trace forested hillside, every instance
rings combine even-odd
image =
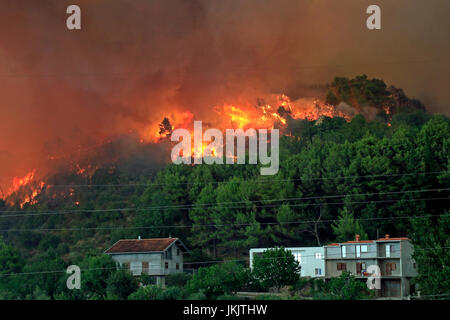
[[[259,165],[167,165],[161,169],[153,167],[142,169],[138,175],[131,165],[104,166],[87,178],[75,177],[70,197],[51,196],[50,190],[39,195],[35,204],[27,204],[22,208],[0,201],[0,228],[3,239],[0,243],[0,297],[56,297],[64,291],[66,275],[61,270],[72,264],[93,268],[104,265],[101,253],[120,238],[178,236],[192,251],[190,262],[235,258],[246,259],[250,247],[286,246],[320,246],[336,240],[351,240],[357,232],[364,238],[372,239],[385,234],[412,237],[418,247],[445,247],[448,242],[448,225],[443,222],[450,208],[448,199],[450,180],[449,162],[450,120],[444,116],[428,114],[421,109],[397,111],[392,117],[379,117],[369,121],[357,114],[348,122],[341,118],[322,117],[315,121],[290,119],[290,135],[282,136],[280,142],[280,170],[275,176],[260,176]],[[63,175],[58,179],[68,184],[71,178]],[[434,258],[428,254],[419,263]],[[329,99],[338,99],[337,90]],[[59,271],[42,275],[39,271]],[[425,277],[435,271],[427,269]],[[31,273],[13,276],[14,273]],[[441,250],[448,257],[447,250]]]

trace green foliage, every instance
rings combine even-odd
[[[67,265],[61,258],[55,250],[48,250],[47,252],[37,255],[24,266],[23,270],[24,274],[19,277],[20,281],[23,281],[22,290],[24,290],[24,294],[28,294],[28,298],[35,296],[37,290],[47,296],[53,298],[55,294],[65,289],[66,287],[66,276],[60,272],[66,269]],[[44,269],[47,273],[39,274]],[[38,277],[36,273],[40,275]]]
[[[162,292],[165,290],[160,286],[156,285],[149,285],[145,286],[139,287],[139,289],[128,296],[128,300],[160,300],[162,296]]]
[[[368,238],[367,233],[363,229],[362,225],[358,221],[354,220],[353,213],[349,212],[347,208],[344,208],[339,215],[339,220],[334,222],[332,226],[333,231],[336,236],[336,242],[344,242],[356,239],[355,238],[355,235],[360,235],[360,240],[367,240]]]
[[[248,270],[235,262],[226,262],[207,267],[203,267],[198,270],[188,282],[186,286],[187,290],[192,293],[201,292],[208,298],[215,298],[224,294],[231,294],[242,288],[248,282]]]
[[[314,283],[315,287],[312,291],[314,299],[327,300],[353,300],[366,299],[373,297],[373,293],[367,287],[365,281],[359,281],[352,275],[348,272],[344,272],[338,277],[332,278],[325,282],[323,279],[315,279]]]
[[[264,295],[259,295],[254,298],[254,300],[283,300],[283,298],[277,295],[273,295],[268,294]]]
[[[107,281],[111,274],[115,272],[116,264],[109,255],[101,255],[95,256],[90,256],[83,260],[80,265],[80,268],[87,271],[83,272],[83,275],[81,279],[81,287],[83,291],[86,295],[88,297],[95,295],[102,297],[106,297],[106,293]]]
[[[150,285],[144,286],[139,288],[139,289],[128,296],[128,300],[180,300],[185,298],[186,294],[185,290],[183,288],[170,286],[164,288],[160,286],[156,285]]]
[[[431,299],[441,299],[440,295],[446,295],[450,292],[450,254],[449,250],[450,246],[450,213],[448,212],[438,218],[425,218],[415,219],[413,223],[414,229],[412,237],[412,242],[414,246],[414,252],[413,257],[416,262],[418,275],[414,280],[419,286],[420,295],[431,296]],[[448,296],[442,297],[448,300]]]
[[[283,286],[295,284],[299,277],[300,266],[290,251],[283,248],[279,248],[275,249],[266,250],[261,256],[254,256],[252,273],[256,279],[258,279],[263,287],[268,289],[272,287],[277,287],[278,289]]]
[[[23,262],[18,250],[10,246],[5,243],[2,237],[0,237],[0,274],[4,274],[17,273],[21,271]]]
[[[25,300],[50,300],[50,298],[43,290],[38,287],[36,287],[32,294],[27,294],[25,298]]]
[[[142,285],[146,286],[147,285],[152,285],[156,284],[156,278],[147,274],[141,274],[139,277],[139,281]]]
[[[106,290],[108,294],[119,299],[126,299],[132,293],[138,289],[138,284],[136,280],[133,275],[129,272],[124,270],[118,270],[112,273],[111,273],[107,280]]]
[[[177,272],[179,273],[173,273],[166,276],[166,284],[167,286],[184,287],[187,283],[192,277],[192,275],[187,273],[181,272]]]

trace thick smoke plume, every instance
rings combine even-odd
[[[392,1],[377,1],[382,9],[382,31],[370,31],[365,28],[366,8],[373,1],[214,0],[70,0],[0,0],[0,156],[0,175],[2,183],[16,175],[22,175],[31,168],[48,169],[52,157],[73,157],[88,148],[129,132],[141,132],[151,123],[156,123],[172,113],[187,112],[204,121],[215,121],[213,107],[224,103],[255,102],[256,98],[271,94],[284,93],[293,99],[323,95],[321,88],[335,76],[353,76],[363,73],[403,88],[408,95],[423,100],[429,110],[448,114],[450,98],[448,87],[450,22],[447,16],[450,6],[449,0],[419,1],[404,0]],[[82,10],[82,31],[66,30],[66,9],[69,4],[78,4]]]

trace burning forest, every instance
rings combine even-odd
[[[424,111],[425,108],[421,102],[407,97],[402,90],[392,86],[388,88],[382,80],[369,79],[364,75],[354,79],[336,78],[322,94],[323,98],[300,98],[294,101],[284,94],[277,95],[273,94],[262,98],[256,98],[254,102],[226,103],[212,107],[210,119],[206,124],[206,128],[219,128],[223,133],[227,129],[279,129],[282,135],[291,137],[298,121],[307,121],[313,123],[320,119],[337,117],[349,122],[356,114],[361,114],[368,120],[373,120],[378,116],[378,120],[388,124],[393,115],[400,111]],[[131,129],[120,137],[110,137],[93,147],[81,148],[74,152],[48,157],[46,169],[39,173],[35,167],[24,176],[13,177],[11,184],[7,185],[2,197],[11,205],[19,205],[22,209],[25,204],[36,204],[38,195],[44,190],[54,197],[72,198],[74,191],[69,185],[82,181],[87,184],[98,168],[113,167],[124,159],[138,158],[142,159],[144,154],[153,153],[146,165],[150,168],[155,166],[160,167],[170,160],[170,136],[175,128],[192,128],[193,121],[198,118],[190,111],[170,112],[161,120],[156,119],[136,130]],[[66,188],[53,191],[49,177],[65,172],[68,178],[65,182]],[[200,150],[192,150],[193,157],[204,157],[205,143]],[[79,204],[77,199],[72,203]],[[376,101],[372,98],[376,95]]]
[[[215,0],[75,0],[0,0],[0,299],[121,299],[167,297],[172,299],[229,298],[239,291],[277,289],[245,267],[251,248],[313,247],[316,262],[326,263],[327,247],[348,246],[372,239],[379,241],[413,241],[415,272],[427,271],[417,278],[424,295],[448,294],[448,260],[449,192],[450,91],[448,86],[450,39],[449,0],[421,1],[400,0],[383,2],[381,13],[371,1]],[[144,243],[176,240],[153,256],[169,257],[157,275],[181,272],[188,266],[205,269],[168,282],[169,290],[152,284],[149,271],[157,264],[145,260],[121,261],[121,270],[105,250],[121,240]],[[369,298],[364,286],[352,284],[368,275],[359,259],[353,276],[341,261],[336,267],[343,279],[360,297]],[[301,256],[282,256],[298,266],[291,269],[289,299],[304,296]],[[380,263],[388,281],[401,276],[403,261],[396,270],[394,259],[389,246],[387,259],[371,259]],[[71,290],[66,267],[83,270],[80,290]],[[312,293],[323,298],[333,290],[311,282]],[[333,279],[325,266],[312,269],[315,277]],[[222,283],[233,283],[243,280],[227,293]],[[141,274],[128,273],[137,266]],[[224,161],[205,161],[210,156]],[[190,140],[187,148],[176,148]],[[184,253],[193,254],[183,262]]]

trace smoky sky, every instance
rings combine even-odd
[[[430,111],[449,114],[450,93],[448,75],[450,71],[450,2],[446,0],[421,1],[417,0],[378,1],[354,0],[72,0],[0,0],[0,174],[1,178],[24,174],[28,169],[48,166],[46,158],[72,152],[133,130],[160,119],[170,112],[191,111],[197,119],[206,120],[215,118],[212,109],[215,105],[253,100],[266,94],[285,93],[294,99],[321,94],[320,88],[336,76],[354,76],[363,73],[404,89],[407,95],[422,100]],[[66,28],[66,7],[71,4],[80,5],[82,12],[82,30],[70,31]],[[375,1],[381,8],[382,30],[371,31],[366,28],[366,8]]]

